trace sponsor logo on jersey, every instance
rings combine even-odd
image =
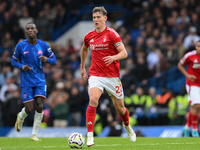
[[[25,51],[24,54],[30,53],[29,52],[29,51]]]
[[[90,44],[90,49],[92,50],[96,49],[94,50],[104,50],[108,49],[108,44]]]
[[[193,64],[192,68],[196,69],[200,69],[200,64]]]

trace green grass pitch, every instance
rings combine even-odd
[[[138,137],[136,142],[135,143],[131,143],[128,138],[117,137],[113,137],[99,138],[95,137],[95,145],[91,147],[87,147],[86,145],[81,149],[100,150],[200,150],[200,139],[198,138],[152,138]],[[41,138],[42,141],[38,142],[31,141],[30,138],[16,138],[0,137],[0,150],[63,150],[72,149],[68,146],[67,139],[68,138]]]

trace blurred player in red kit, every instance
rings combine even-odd
[[[195,137],[199,137],[199,134],[197,129],[199,117],[200,103],[200,41],[197,41],[196,45],[195,46],[196,50],[194,50],[185,54],[178,64],[178,69],[185,75],[186,79],[186,89],[189,95],[188,99],[191,106],[188,115],[187,122],[184,128],[183,129],[184,133],[184,137],[189,137],[190,135],[190,128],[192,125],[192,136]],[[188,65],[188,70],[186,71],[187,70],[183,67],[186,65]]]

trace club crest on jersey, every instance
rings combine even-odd
[[[25,100],[27,98],[27,94],[24,94],[23,97]]]
[[[42,55],[44,53],[40,50],[36,53],[38,53],[38,55]]]

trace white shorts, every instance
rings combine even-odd
[[[188,95],[188,100],[191,105],[198,104],[200,104],[200,87],[196,86],[190,86],[186,84],[186,89],[189,96]]]
[[[90,76],[89,80],[88,81],[88,90],[94,87],[95,87],[99,88],[103,93],[104,89],[104,87],[107,92],[109,96],[113,96],[112,95],[118,99],[120,99],[124,98],[123,88],[122,85],[121,80],[117,77],[104,77]]]

